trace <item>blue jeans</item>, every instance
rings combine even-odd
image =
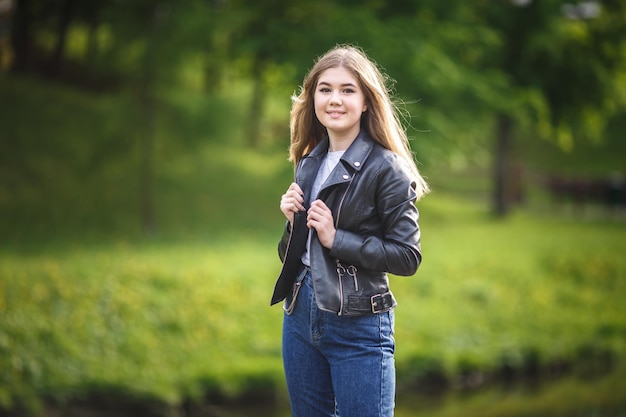
[[[284,367],[293,417],[393,417],[395,394],[395,367],[394,358],[395,342],[393,337],[394,325],[393,311],[361,316],[339,316],[334,313],[319,310],[316,304],[310,272],[304,271],[299,278],[303,281],[292,312],[284,315],[282,344]],[[289,296],[287,306],[291,301]]]

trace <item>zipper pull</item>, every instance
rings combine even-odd
[[[340,260],[336,260],[337,268],[337,272],[340,283],[343,277],[346,272],[346,270],[339,261]]]
[[[357,291],[359,290],[358,286],[357,275],[357,269],[354,265],[350,265],[346,270],[346,271],[348,274],[348,275],[352,276],[354,281],[355,291]]]

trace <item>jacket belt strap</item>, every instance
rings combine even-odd
[[[377,294],[370,297],[364,296],[349,296],[346,311],[347,314],[354,313],[372,313],[376,314],[391,310],[395,305],[395,301],[391,292],[387,292],[382,294]]]

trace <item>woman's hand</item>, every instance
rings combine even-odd
[[[334,225],[334,221],[331,210],[326,205],[323,201],[318,199],[312,203],[307,216],[307,227],[315,229],[320,242],[323,246],[329,249],[332,248],[336,232]]]
[[[289,187],[286,193],[281,196],[280,209],[287,219],[293,226],[294,213],[304,210],[303,201],[304,203],[303,193],[300,187],[294,181]]]

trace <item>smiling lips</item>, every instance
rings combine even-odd
[[[334,110],[332,111],[328,111],[327,114],[332,118],[337,118],[341,117],[344,113],[339,111]]]

